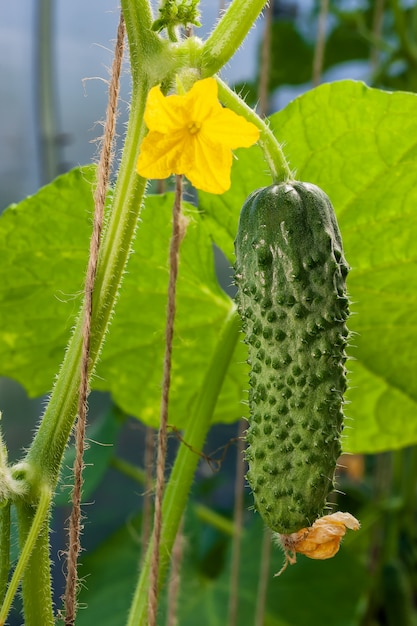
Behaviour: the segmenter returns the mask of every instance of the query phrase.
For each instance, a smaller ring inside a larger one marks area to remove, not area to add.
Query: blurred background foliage
[[[415,3],[393,0],[358,1],[354,0],[313,2],[308,11],[304,3],[276,0],[270,7],[270,64],[267,81],[269,93],[272,97],[272,111],[276,91],[289,86],[302,85],[304,90],[319,81],[348,77],[353,78],[361,77],[370,86],[391,90],[417,91],[417,46],[416,42],[417,18]],[[263,66],[260,47],[258,58],[257,72],[253,79],[236,85],[236,89],[242,88],[248,99],[251,104],[257,103]],[[321,43],[317,37],[320,20],[324,20],[325,38]],[[314,66],[318,53],[322,53],[319,76],[314,76]]]
[[[249,490],[238,482],[241,452],[236,445],[237,425],[216,425],[210,433],[184,524],[182,584],[178,602],[178,625],[186,626],[198,620],[202,625],[308,626],[325,622],[333,626],[415,626],[417,585],[416,506],[417,457],[415,448],[342,458],[336,503],[360,518],[363,530],[346,540],[339,555],[330,562],[311,562],[303,557],[277,581],[271,575],[281,568],[282,556],[252,512]],[[91,142],[101,134],[96,122],[104,116],[107,74],[118,13],[114,0],[57,4],[50,0],[28,0],[24,3],[4,3],[0,8],[0,107],[0,209],[22,198],[70,167],[95,160],[96,148]],[[293,97],[322,82],[347,78],[364,80],[368,85],[384,89],[417,91],[417,3],[413,0],[334,0],[287,2],[273,1],[223,76],[266,114],[284,107]],[[84,557],[81,573],[87,580],[80,600],[90,608],[79,613],[79,624],[122,624],[130,600],[140,555],[144,494],[149,488],[144,468],[152,453],[153,433],[114,406],[109,395],[95,392],[91,397],[89,439],[91,443],[86,457]],[[22,388],[12,379],[0,379],[0,407],[3,413],[2,429],[14,460],[29,442],[46,398],[29,399]],[[66,468],[56,498],[52,544],[57,606],[62,589],[62,565],[58,554],[64,548],[70,473]],[[231,572],[239,534],[234,521],[234,504],[238,493],[243,494],[243,526],[238,584]],[[202,37],[208,32],[222,6],[213,0],[202,0]],[[128,71],[123,77],[118,151],[121,147],[129,95]],[[224,258],[217,253],[219,282],[226,288],[230,285],[230,268]],[[178,436],[170,437],[170,463],[179,445]],[[22,624],[16,609],[9,624]],[[73,451],[69,447],[65,468],[71,467]],[[171,626],[170,608],[160,622]],[[82,79],[100,75],[100,80],[82,83]],[[232,605],[237,596],[237,618]]]

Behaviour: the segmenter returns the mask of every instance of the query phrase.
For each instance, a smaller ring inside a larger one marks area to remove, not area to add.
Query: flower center
[[[191,135],[198,133],[202,125],[196,122],[193,121],[188,124],[188,129]]]

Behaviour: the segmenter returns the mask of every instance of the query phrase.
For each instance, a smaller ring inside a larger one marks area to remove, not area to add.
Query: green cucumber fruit
[[[248,445],[246,455],[249,466],[247,477],[254,495],[255,507],[271,530],[288,535],[310,525],[323,513],[328,495],[332,490],[337,459],[341,452],[340,438],[343,427],[343,395],[346,389],[345,351],[348,335],[345,323],[349,313],[346,280],[349,269],[344,257],[341,237],[331,202],[322,190],[309,183],[291,181],[259,189],[251,194],[242,208],[235,245],[236,257],[235,275],[238,288],[237,302],[248,347],[250,368],[249,393],[250,418],[246,437]]]

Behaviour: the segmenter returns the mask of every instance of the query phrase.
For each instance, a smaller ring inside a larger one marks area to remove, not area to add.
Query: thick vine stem
[[[2,603],[6,592],[10,566],[10,543],[11,521],[11,501],[1,502],[0,509],[0,603]]]
[[[273,180],[277,183],[289,181],[294,178],[281,146],[266,122],[260,118],[256,112],[250,107],[231,89],[218,77],[216,77],[218,85],[219,94],[219,98],[221,102],[236,113],[245,117],[248,121],[253,123],[260,131],[259,144],[263,151]]]
[[[152,24],[154,20],[149,0],[122,0],[121,5],[124,17],[129,46],[133,84],[137,86],[144,73],[149,74],[152,63],[147,59],[157,59],[161,54],[164,43],[160,37],[152,30]]]
[[[52,494],[57,482],[62,458],[76,415],[79,384],[82,337],[82,315],[76,324],[65,354],[64,360],[39,428],[25,458],[19,465],[26,468],[28,476],[27,484],[29,491],[25,500],[17,503],[20,533],[24,537],[36,522],[38,527],[43,529],[34,553],[26,552],[20,556],[14,576],[22,576],[26,566],[29,573],[24,575],[23,598],[26,614],[34,616],[37,612],[33,608],[36,598],[42,598],[42,606],[52,607],[51,593],[48,533],[46,522],[49,514],[50,499],[47,506],[42,506],[39,497],[41,486],[47,486]],[[145,132],[143,117],[147,95],[152,81],[146,73],[146,62],[141,65],[141,80],[134,81],[130,119],[118,178],[113,197],[112,209],[103,236],[97,271],[93,308],[90,359],[92,373],[99,356],[115,305],[135,234],[147,182],[136,174],[135,167],[138,149]],[[140,21],[135,26],[136,45],[141,41],[144,47],[148,39],[147,30]],[[149,5],[146,0],[124,0],[127,8]],[[11,594],[17,591],[16,585],[7,592],[7,602],[12,601]],[[40,501],[36,508],[24,503]],[[45,616],[41,621],[46,625],[50,623]],[[46,588],[49,594],[48,600],[43,595]]]
[[[152,15],[148,0],[123,0],[122,4],[130,46],[133,83],[131,110],[124,150],[114,193],[111,212],[104,231],[98,264],[93,303],[92,327],[90,351],[90,375],[94,372],[115,305],[135,234],[147,181],[138,176],[135,170],[138,150],[145,131],[143,117],[147,95],[152,85],[179,61],[174,56],[169,60],[163,52],[164,47],[169,52],[167,44],[151,31]],[[76,417],[82,340],[82,315],[76,324],[51,396],[37,432],[26,456],[22,462],[31,478],[26,481],[29,491],[25,502],[37,502],[40,486],[46,484],[52,493],[57,482],[63,454]],[[42,576],[26,576],[23,588],[23,600],[30,614],[34,599],[41,596],[44,607],[52,607],[49,572],[50,567],[47,522],[50,504],[46,507],[38,505],[36,509],[22,502],[18,507],[19,525],[23,537],[35,522],[41,528],[47,528],[42,533],[43,539],[36,554],[31,556],[30,552],[20,556],[14,576],[22,576],[25,568],[30,572],[37,570],[42,571]],[[7,602],[12,601],[11,595],[18,589],[15,584],[7,593]],[[49,589],[49,600],[42,597],[42,589]],[[50,623],[45,616],[43,624]]]
[[[156,626],[158,602],[158,575],[160,555],[160,539],[163,522],[162,507],[165,484],[165,470],[167,453],[168,433],[167,426],[172,367],[172,354],[176,308],[176,295],[180,253],[183,177],[180,175],[176,177],[175,196],[172,214],[172,232],[169,255],[169,277],[165,335],[165,347],[160,416],[160,424],[158,434],[158,443],[156,468],[155,510],[153,529],[153,546],[152,565],[150,573],[148,612],[149,626]]]
[[[231,58],[236,52],[250,30],[266,4],[268,0],[234,0],[222,17],[205,43],[202,50],[202,78],[211,76],[220,70]]]
[[[111,213],[103,233],[97,268],[93,306],[90,354],[91,373],[98,359],[114,308],[136,231],[146,185],[146,180],[138,176],[135,170],[138,149],[145,132],[143,117],[147,94],[151,84],[145,74],[139,84],[134,82],[130,117],[123,155],[113,198]],[[82,340],[82,315],[77,322],[49,402],[38,431],[26,457],[27,462],[37,469],[41,476],[48,474],[53,488],[57,479],[62,456],[76,415],[76,403],[80,379],[79,368]],[[126,5],[135,5],[134,0],[129,0]]]
[[[24,604],[25,626],[53,626],[55,622],[53,612],[51,593],[49,546],[49,532],[47,522],[52,496],[52,492],[48,485],[44,484],[39,490],[39,496],[36,504],[31,504],[20,498],[16,503],[19,530],[20,556],[7,589],[3,604],[0,611],[0,625],[4,624],[21,581]],[[32,583],[36,579],[36,586]]]
[[[226,318],[204,380],[194,415],[188,421],[184,434],[184,440],[187,444],[180,447],[165,493],[162,510],[163,521],[160,543],[159,588],[161,588],[166,576],[175,539],[184,512],[195,471],[206,436],[211,424],[212,415],[231,359],[238,339],[241,326],[240,319],[234,306]],[[147,626],[147,594],[153,547],[153,540],[151,540],[145,557],[128,618],[127,626]]]

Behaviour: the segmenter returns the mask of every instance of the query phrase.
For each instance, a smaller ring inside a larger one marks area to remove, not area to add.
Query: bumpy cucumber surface
[[[340,439],[343,426],[343,395],[346,389],[345,350],[348,334],[345,322],[349,313],[345,279],[349,269],[344,257],[341,237],[331,202],[324,192],[313,184],[292,181],[263,188],[252,193],[243,206],[235,245],[236,265],[237,300],[249,353],[250,374],[249,389],[250,419],[246,436],[248,444],[246,455],[249,464],[248,481],[254,494],[255,506],[268,526],[277,533],[288,534],[312,525],[323,512],[329,492],[333,489],[334,470],[341,450]]]

